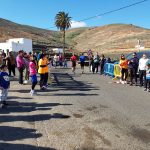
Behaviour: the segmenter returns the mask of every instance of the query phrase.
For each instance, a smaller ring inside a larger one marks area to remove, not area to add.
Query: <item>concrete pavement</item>
[[[24,85],[22,86],[18,85],[17,81],[12,81],[9,96],[9,104],[8,108],[4,110],[0,110],[0,150],[79,150],[150,150],[150,93],[144,91],[138,87],[131,87],[127,85],[116,84],[108,77],[101,76],[98,74],[90,74],[92,73],[81,74],[79,68],[74,76],[69,69],[56,69],[52,71],[54,78],[53,86],[46,91],[42,92],[38,90],[38,95],[32,98],[29,93],[30,89],[30,85]]]

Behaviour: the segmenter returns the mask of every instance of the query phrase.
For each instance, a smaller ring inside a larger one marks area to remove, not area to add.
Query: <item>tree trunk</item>
[[[63,30],[63,55],[65,55],[65,30]]]

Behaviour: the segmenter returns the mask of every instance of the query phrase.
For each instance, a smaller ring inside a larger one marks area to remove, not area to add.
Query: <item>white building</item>
[[[6,54],[7,50],[17,52],[20,50],[23,50],[27,52],[31,52],[32,50],[32,40],[31,39],[21,38],[18,38],[14,39],[10,39],[5,42],[7,43],[0,43],[0,49],[1,51],[4,50]]]
[[[55,53],[63,53],[63,49],[61,48],[54,48],[51,50]]]

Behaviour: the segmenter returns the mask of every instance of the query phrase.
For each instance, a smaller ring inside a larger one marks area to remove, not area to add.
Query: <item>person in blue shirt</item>
[[[7,66],[3,64],[3,65],[0,66],[0,108],[4,108],[7,104],[6,102],[8,93],[8,90],[10,86],[10,82],[8,73],[7,72]]]
[[[85,59],[84,53],[83,52],[79,58],[80,63],[82,72],[83,75],[84,72]]]

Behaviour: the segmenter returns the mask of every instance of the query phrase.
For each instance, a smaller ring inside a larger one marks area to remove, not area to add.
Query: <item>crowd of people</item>
[[[42,50],[39,54],[27,53],[22,50],[21,49],[16,57],[15,57],[12,52],[7,51],[7,53],[6,54],[3,50],[0,54],[0,107],[2,108],[6,106],[7,105],[6,100],[7,100],[8,90],[10,86],[9,76],[10,77],[14,77],[16,76],[16,72],[15,68],[17,67],[19,73],[18,80],[19,84],[24,85],[22,84],[27,84],[29,80],[30,77],[31,79],[31,88],[30,92],[31,96],[32,96],[36,95],[35,88],[38,82],[37,75],[38,73],[40,77],[39,82],[40,89],[43,90],[47,89],[48,85],[48,80],[50,76],[50,70],[52,66],[55,68],[58,66],[67,68],[67,59],[61,54],[57,55],[56,53],[53,57],[50,57],[50,55],[46,54]],[[147,58],[145,54],[143,54],[142,58],[138,59],[137,54],[133,52],[133,57],[129,60],[126,59],[125,55],[122,54],[120,58],[119,64],[121,72],[121,76],[120,83],[125,84],[129,83],[132,86],[134,83],[136,87],[137,86],[143,87],[144,85],[144,90],[150,92],[150,59]],[[79,57],[79,59],[73,54],[70,58],[70,60],[72,68],[72,71],[75,75],[75,72],[77,63],[78,59],[79,61],[81,67],[81,71],[82,75],[84,72],[84,68],[86,60],[88,57],[89,67],[89,71],[93,73],[98,73],[101,75],[105,74],[104,69],[105,71],[105,64],[108,63],[112,63],[111,59],[107,57],[106,59],[104,55],[99,56],[98,52],[94,55],[91,53],[86,57],[83,52]],[[139,84],[138,81],[138,72],[139,74]]]
[[[121,73],[121,78],[120,82],[123,84],[127,84],[127,79],[129,76],[129,82],[131,87],[134,83],[136,85],[134,86],[138,86],[138,82],[137,78],[139,73],[139,86],[142,87],[144,86],[144,90],[150,92],[150,59],[147,58],[146,54],[143,54],[141,58],[139,59],[138,60],[137,55],[138,54],[134,53],[133,52],[132,57],[130,60],[128,60],[124,57],[126,56],[122,54],[120,60],[119,65],[120,63]],[[133,81],[134,78],[134,82]]]
[[[146,91],[150,92],[150,59],[147,58],[146,54],[142,54],[144,55],[140,58],[138,58],[136,53],[135,51],[132,55],[132,58],[128,60],[125,56],[126,55],[122,54],[118,63],[119,63],[120,70],[121,76],[120,82],[121,84],[125,84],[129,83],[130,86],[134,85],[137,86],[144,87],[144,91]],[[95,72],[100,74],[101,75],[105,74],[104,70],[106,62],[107,63],[113,63],[110,58],[104,58],[106,57],[102,54],[100,57],[97,52],[95,55],[91,54],[88,56],[89,62],[89,68],[93,73],[94,74]],[[79,59],[81,66],[82,73],[83,73],[85,61],[85,57],[83,53],[79,58]],[[139,84],[138,81],[138,75],[139,77]],[[72,66],[74,66],[74,63],[72,63]],[[73,61],[73,57],[74,57],[73,55],[72,59]],[[75,70],[74,68],[73,70]],[[128,82],[127,80],[128,78]]]
[[[31,53],[26,53],[25,51],[21,50],[20,50],[15,58],[14,54],[11,52],[7,51],[7,53],[3,52],[5,51],[0,52],[0,107],[2,108],[7,105],[6,101],[8,93],[8,90],[10,86],[10,82],[9,78],[11,77],[15,77],[16,75],[16,67],[17,69],[19,74],[18,77],[18,81],[20,85],[23,85],[28,83],[31,77],[31,88],[30,92],[31,96],[32,96],[36,95],[35,88],[38,82],[37,75],[38,73],[40,77],[39,82],[40,90],[44,90],[47,89],[48,85],[48,79],[50,82],[50,70],[52,66],[55,68],[58,66],[66,68],[68,67],[67,65],[67,61],[63,55],[61,54],[56,54],[52,57],[48,54],[47,54],[43,51],[42,51],[37,55],[36,53],[34,54],[30,52]]]

